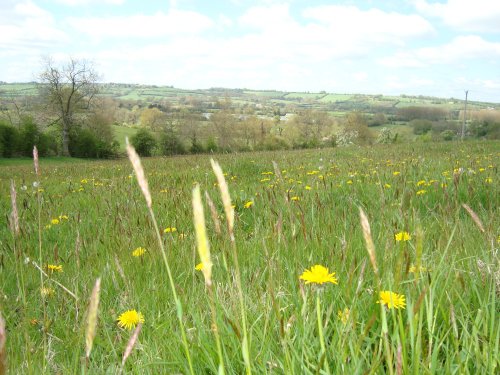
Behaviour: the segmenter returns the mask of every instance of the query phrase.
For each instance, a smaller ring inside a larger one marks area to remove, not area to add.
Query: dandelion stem
[[[330,374],[331,373],[329,367],[327,355],[326,351],[326,347],[324,338],[323,329],[322,317],[320,301],[320,292],[321,291],[317,290],[316,295],[316,310],[317,314],[318,332],[320,341],[321,351],[320,356],[321,358],[324,354],[325,356],[325,366],[328,374]]]

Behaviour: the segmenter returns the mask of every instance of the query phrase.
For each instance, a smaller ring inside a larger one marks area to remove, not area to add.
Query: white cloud
[[[418,11],[430,16],[441,18],[445,24],[464,31],[475,32],[481,32],[496,33],[500,32],[500,1],[496,0],[448,0],[444,3],[431,2],[424,0],[414,0],[414,5]]]
[[[52,14],[38,6],[33,2],[29,0],[21,2],[7,1],[0,17],[0,47],[11,50],[21,50],[26,52],[27,49],[37,49],[65,42],[68,40],[66,33],[57,27],[55,20]]]
[[[493,61],[500,58],[500,43],[487,41],[479,36],[472,35],[455,37],[451,42],[440,46],[432,47],[426,47],[411,51],[405,52],[399,52],[391,56],[377,60],[382,65],[392,67],[423,67],[435,64],[453,64],[457,65],[468,60],[479,60],[483,62]]]
[[[117,5],[121,5],[123,4],[125,0],[56,0],[58,3],[69,6],[82,6],[94,4],[106,4]]]
[[[168,13],[158,12],[152,15],[146,15],[142,14],[127,16],[99,17],[92,18],[76,17],[70,17],[67,22],[77,30],[94,38],[99,39],[106,37],[126,38],[131,37],[144,37],[148,38],[161,37],[167,35],[192,34],[198,33],[207,29],[213,26],[213,21],[208,17],[202,14],[191,11],[184,11],[172,9]]]

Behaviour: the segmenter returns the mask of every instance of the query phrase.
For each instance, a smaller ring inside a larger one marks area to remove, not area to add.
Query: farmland
[[[130,357],[125,362],[124,371],[131,373],[238,374],[250,371],[255,374],[380,373],[452,373],[469,374],[498,372],[500,353],[499,299],[500,295],[498,141],[421,143],[271,152],[256,152],[143,159],[160,236],[160,246],[153,221],[129,160],[59,162],[41,159],[39,178],[29,162],[0,164],[1,249],[1,308],[7,327],[7,362],[12,373],[117,373],[133,330],[116,323],[125,311],[140,312],[144,322]],[[212,287],[206,288],[203,273],[194,268],[200,262],[193,223],[192,190],[197,183],[201,187],[213,266]],[[218,183],[209,161],[216,158],[224,171],[235,213],[234,242],[230,238]],[[89,302],[97,277],[101,282],[95,337],[88,361],[85,356]],[[315,265],[326,266],[338,281],[317,286],[304,282],[300,275]],[[12,230],[10,180],[16,185],[19,234]],[[381,292],[391,292],[405,300],[397,307],[381,297]],[[361,225],[360,208],[366,213],[371,232]],[[212,212],[204,191],[215,204]]]

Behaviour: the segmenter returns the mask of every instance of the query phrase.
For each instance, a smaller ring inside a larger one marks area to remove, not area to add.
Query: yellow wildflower
[[[299,278],[299,279],[304,280],[306,284],[312,283],[321,285],[325,283],[329,283],[338,284],[338,280],[335,276],[335,272],[329,273],[329,269],[321,265],[313,265],[310,270],[305,270]]]
[[[146,249],[142,248],[143,247],[139,247],[132,251],[132,256],[136,257],[140,257],[144,255],[146,253]]]
[[[411,234],[405,231],[401,231],[401,232],[395,234],[395,240],[398,242],[402,241],[405,242],[411,240]]]
[[[379,294],[379,301],[376,302],[385,306],[390,309],[394,308],[397,309],[402,308],[404,309],[406,305],[405,298],[405,296],[389,291],[381,291]]]
[[[128,310],[120,315],[117,320],[118,325],[123,328],[129,329],[129,330],[133,328],[139,323],[143,323],[144,319],[143,315],[135,310]]]

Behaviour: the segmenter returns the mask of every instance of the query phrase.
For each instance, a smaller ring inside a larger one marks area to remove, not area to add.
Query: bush
[[[74,131],[70,134],[70,142],[69,147],[72,156],[84,158],[109,158],[115,156],[119,145],[116,141],[109,142],[108,140],[99,137],[92,129],[85,128],[81,128]]]
[[[431,121],[428,120],[416,119],[411,121],[410,120],[409,124],[413,129],[413,133],[416,135],[421,135],[425,134],[431,130],[433,125]]]
[[[159,146],[161,154],[166,156],[175,155],[185,154],[186,150],[184,145],[176,135],[171,132],[163,132],[160,138]]]
[[[207,140],[206,144],[206,148],[205,146],[206,151],[211,152],[217,152],[218,148],[218,146],[214,138],[212,137],[211,137]]]
[[[152,155],[155,148],[156,148],[157,142],[155,138],[149,130],[142,128],[131,138],[131,142],[134,147],[139,155],[147,157]]]
[[[10,157],[14,156],[18,153],[19,135],[19,131],[15,128],[5,123],[0,123],[0,157]]]

